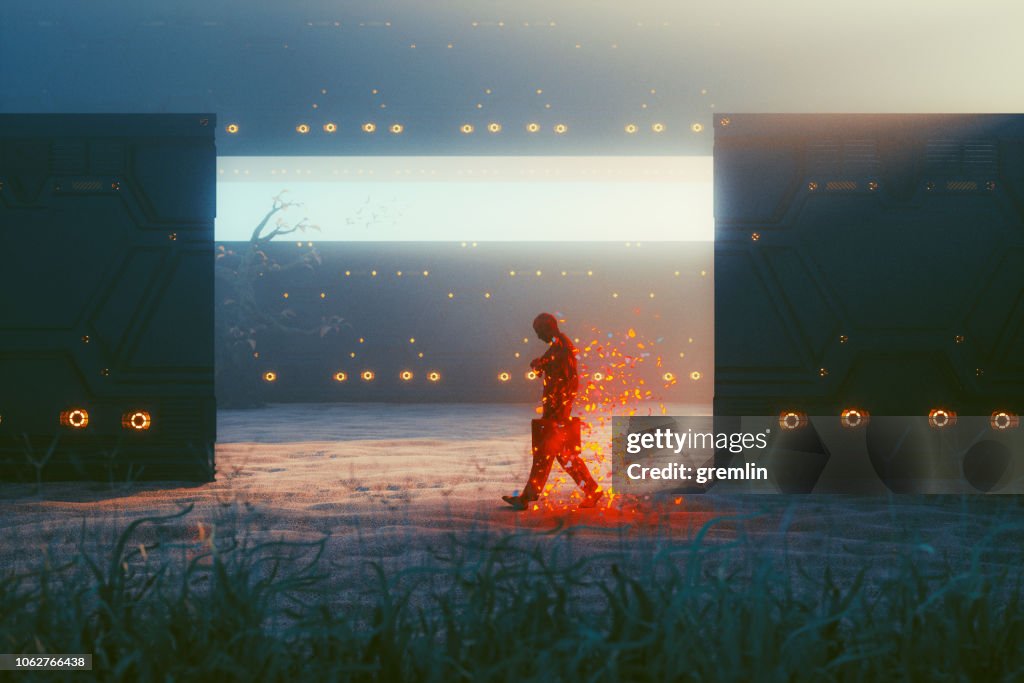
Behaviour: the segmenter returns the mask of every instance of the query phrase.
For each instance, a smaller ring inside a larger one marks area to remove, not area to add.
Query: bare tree
[[[269,330],[291,334],[325,336],[339,331],[345,320],[339,316],[322,316],[318,322],[304,325],[297,321],[295,312],[287,306],[277,309],[258,297],[257,282],[267,273],[280,273],[298,269],[313,270],[322,264],[322,259],[315,247],[310,246],[297,258],[283,265],[267,254],[266,246],[277,237],[321,229],[304,217],[296,223],[289,223],[282,214],[303,204],[284,199],[285,190],[273,198],[271,207],[254,229],[247,244],[236,252],[219,244],[216,254],[217,326],[217,379],[237,373],[244,377],[255,376],[251,369],[257,356],[260,333]],[[240,392],[251,397],[253,392]]]

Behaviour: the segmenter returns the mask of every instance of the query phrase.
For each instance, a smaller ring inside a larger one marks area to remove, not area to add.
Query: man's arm
[[[552,344],[544,355],[531,361],[530,367],[536,371],[541,372],[546,372],[549,367],[560,364],[562,360],[560,351],[563,351],[561,345],[556,344]]]

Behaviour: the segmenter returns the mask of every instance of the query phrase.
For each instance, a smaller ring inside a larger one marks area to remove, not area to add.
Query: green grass
[[[62,565],[42,557],[37,566],[7,573],[0,581],[0,653],[94,653],[92,674],[11,674],[19,680],[176,681],[647,681],[1012,681],[1024,679],[1024,624],[1020,570],[1012,564],[989,564],[984,557],[996,545],[1021,539],[1020,526],[994,526],[963,562],[920,561],[930,550],[909,545],[896,563],[859,562],[849,554],[832,563],[803,563],[783,553],[765,553],[742,541],[709,543],[710,525],[690,543],[653,543],[648,552],[580,553],[568,530],[547,534],[490,534],[471,532],[453,537],[415,567],[384,558],[359,570],[339,567],[323,557],[326,539],[312,543],[258,542],[241,531],[205,539],[137,541],[147,528],[169,527],[187,516],[186,509],[176,516],[132,521],[102,557],[92,555],[83,539],[82,552]]]

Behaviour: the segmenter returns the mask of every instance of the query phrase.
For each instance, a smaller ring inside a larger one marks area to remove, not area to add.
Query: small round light
[[[438,382],[441,378],[441,374],[437,371],[432,371],[427,374],[428,381],[433,382]]]
[[[347,373],[340,371],[334,374],[333,377],[334,381],[341,383],[347,381],[348,378]]]
[[[296,126],[295,130],[300,134],[308,134],[310,131],[310,125],[303,123]]]
[[[84,429],[89,423],[89,412],[83,408],[73,408],[60,413],[60,423],[64,426],[76,429]]]
[[[603,373],[599,372],[594,372],[591,376],[594,381],[599,381],[597,382],[603,381],[604,377]]]
[[[526,124],[526,130],[530,133],[534,133],[539,132],[540,128],[539,124],[533,122]]]
[[[676,378],[673,372],[665,372],[662,378],[665,382],[674,382]]]
[[[526,379],[530,381],[531,381],[535,380],[538,376],[539,375],[535,372],[537,371],[529,370],[525,375]]]
[[[416,340],[414,339],[416,338],[410,338],[409,341],[410,344],[414,344]]]
[[[460,129],[463,134],[469,134],[473,133],[474,129],[472,125],[467,123],[462,125]]]
[[[1005,411],[999,410],[992,413],[990,420],[990,425],[992,429],[1002,431],[1018,428],[1020,424],[1020,419],[1018,415]]]
[[[402,133],[404,130],[404,125],[396,123],[390,126],[390,132],[397,135]]]
[[[691,131],[695,133],[699,133],[703,131],[703,126],[700,122],[695,122],[690,127]]]
[[[559,123],[554,126],[553,129],[555,133],[560,135],[566,133],[568,129],[567,125],[563,123]]]
[[[930,411],[928,416],[929,426],[933,428],[940,429],[954,425],[958,419],[955,411],[942,408],[935,408]]]
[[[510,379],[510,374],[504,371],[499,373],[498,378],[499,382],[508,382]]]
[[[237,123],[231,123],[226,126],[226,131],[230,134],[235,134],[239,132],[239,127]]]
[[[363,132],[370,134],[374,133],[376,130],[376,125],[372,122],[365,122],[362,126]]]
[[[272,371],[267,371],[262,376],[264,381],[268,383],[272,383],[277,380],[277,376],[276,372]]]
[[[324,132],[331,134],[337,132],[337,123],[329,122],[325,124],[324,123],[323,128]]]
[[[850,429],[862,428],[868,424],[870,416],[867,411],[857,408],[846,408],[841,412],[840,419],[842,427]]]
[[[449,299],[453,299],[454,298],[454,294],[453,292],[449,292],[447,296],[448,296]]]
[[[150,429],[152,422],[151,414],[146,411],[140,410],[137,411],[127,412],[122,415],[122,427],[127,430],[142,431]]]
[[[631,123],[626,125],[624,129],[627,134],[635,134],[638,130],[638,125]]]
[[[652,131],[656,133],[662,133],[665,129],[665,125],[659,122],[652,125]]]
[[[410,370],[405,370],[400,373],[400,379],[407,382],[413,379],[413,374]]]
[[[361,373],[361,377],[363,381],[369,382],[373,381],[375,377],[375,373],[371,370],[365,370]]]
[[[782,429],[787,430],[794,430],[805,427],[808,423],[808,419],[805,413],[797,411],[783,411],[779,417],[779,424]]]
[[[497,133],[501,131],[502,127],[500,123],[494,122],[488,123],[488,131],[491,133]]]

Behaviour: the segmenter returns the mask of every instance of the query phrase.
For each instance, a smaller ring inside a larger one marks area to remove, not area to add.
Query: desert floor
[[[586,556],[644,567],[657,557],[725,557],[738,547],[745,558],[767,558],[819,574],[827,566],[841,572],[868,565],[880,576],[903,561],[967,571],[970,566],[1011,567],[1019,564],[1024,540],[1024,517],[1017,497],[820,496],[745,495],[714,493],[607,501],[596,509],[577,512],[571,504],[572,487],[567,481],[555,486],[548,505],[517,514],[499,496],[519,490],[530,462],[529,420],[535,415],[530,405],[273,405],[263,409],[222,411],[218,416],[217,481],[208,484],[152,483],[140,484],[44,483],[41,490],[27,484],[0,484],[0,523],[5,529],[0,564],[15,571],[87,552],[102,558],[128,523],[143,516],[167,515],[193,504],[190,513],[172,520],[141,525],[128,540],[128,548],[145,547],[149,553],[183,552],[210,539],[243,538],[246,543],[323,541],[325,558],[339,584],[354,588],[367,578],[366,567],[375,562],[392,569],[421,565],[457,547],[484,546],[508,535],[567,561]],[[590,439],[605,442],[609,430],[597,430]],[[565,478],[556,465],[552,478]]]

